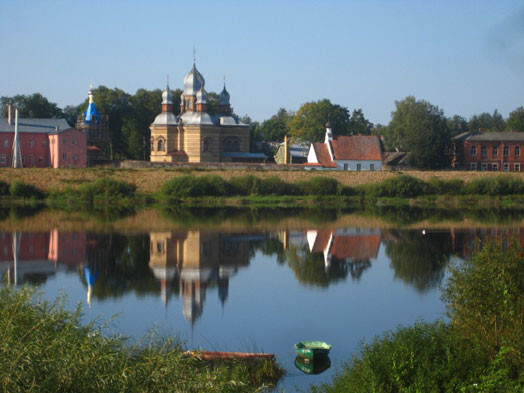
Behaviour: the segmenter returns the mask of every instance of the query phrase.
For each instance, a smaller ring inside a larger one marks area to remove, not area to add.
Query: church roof
[[[158,115],[157,115],[153,123],[155,125],[174,125],[178,124],[177,118],[176,117],[173,113],[169,112],[162,112]]]
[[[184,80],[184,95],[196,95],[197,91],[204,87],[205,83],[204,77],[202,75],[196,68],[195,62],[193,63],[193,67],[186,76]]]
[[[335,160],[373,160],[382,161],[382,156],[380,142],[377,136],[373,135],[355,135],[351,136],[337,136],[331,143]]]

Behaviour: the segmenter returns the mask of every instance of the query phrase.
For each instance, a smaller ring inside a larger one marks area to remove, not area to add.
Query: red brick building
[[[477,132],[467,132],[459,135],[453,138],[453,152],[452,167],[456,169],[467,170],[519,172],[524,170],[524,132],[489,132],[479,131]]]

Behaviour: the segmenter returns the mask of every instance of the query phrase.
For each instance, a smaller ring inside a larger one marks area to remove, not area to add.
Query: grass
[[[81,325],[81,308],[71,311],[65,310],[63,298],[51,304],[39,301],[33,288],[24,288],[19,291],[6,286],[0,289],[0,390],[7,392],[153,392],[170,392],[174,391],[195,392],[255,392],[266,386],[272,386],[280,378],[282,371],[274,362],[242,363],[206,363],[184,355],[183,346],[174,338],[161,339],[153,333],[134,346],[123,336],[106,336],[102,327],[92,323]]]

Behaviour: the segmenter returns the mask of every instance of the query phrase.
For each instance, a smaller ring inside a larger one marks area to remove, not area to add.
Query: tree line
[[[464,132],[482,129],[489,131],[524,131],[524,107],[520,107],[511,112],[506,120],[496,109],[492,114],[486,112],[473,116],[468,120],[461,116],[445,117],[443,110],[427,101],[410,96],[396,102],[388,125],[374,124],[367,119],[360,107],[351,111],[346,107],[333,103],[327,99],[304,103],[296,112],[281,108],[274,115],[260,123],[252,120],[248,115],[239,119],[251,126],[252,148],[262,150],[265,142],[282,142],[286,134],[295,141],[318,142],[324,139],[326,122],[330,122],[334,135],[372,134],[382,136],[385,149],[389,151],[401,150],[410,152],[411,166],[427,169],[443,168],[449,166],[449,156],[445,154],[451,143],[451,138]],[[112,147],[112,159],[149,159],[150,125],[161,109],[161,89],[139,89],[132,95],[118,88],[99,87],[94,90],[95,104],[99,112],[109,117],[109,135]],[[77,106],[69,105],[62,108],[37,92],[30,95],[17,95],[10,97],[0,97],[0,116],[6,117],[8,104],[18,106],[21,117],[38,118],[64,118],[74,127],[77,118],[87,107],[87,98]],[[211,91],[208,95],[208,111],[211,115],[218,113],[218,95]],[[181,90],[173,90],[174,114],[179,115]]]

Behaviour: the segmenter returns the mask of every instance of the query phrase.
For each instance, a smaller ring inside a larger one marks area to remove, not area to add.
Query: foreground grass
[[[71,312],[64,309],[63,299],[51,304],[38,301],[32,288],[24,288],[19,291],[3,286],[0,290],[0,391],[9,392],[180,392],[249,392],[258,391],[276,382],[282,373],[277,365],[272,363],[243,364],[239,363],[221,364],[207,364],[184,355],[181,345],[175,339],[160,339],[152,335],[139,344],[131,346],[125,338],[119,336],[105,337],[101,332],[101,328],[92,323],[85,325],[80,324],[80,309]]]

